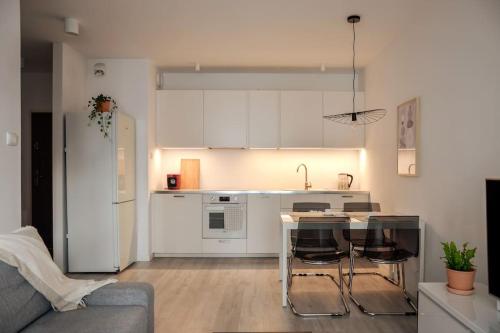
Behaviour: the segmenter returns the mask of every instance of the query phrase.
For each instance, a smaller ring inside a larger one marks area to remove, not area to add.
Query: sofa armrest
[[[148,320],[148,333],[154,333],[154,289],[151,284],[147,283],[129,282],[119,282],[106,285],[94,291],[85,297],[85,303],[89,306],[117,306],[141,306],[147,309]]]

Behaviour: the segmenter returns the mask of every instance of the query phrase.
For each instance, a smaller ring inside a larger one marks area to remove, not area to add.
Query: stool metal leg
[[[375,312],[367,310],[355,297],[353,294],[352,286],[353,284],[353,279],[355,275],[361,275],[364,273],[354,273],[354,260],[352,260],[351,263],[350,272],[353,272],[350,276],[349,287],[349,297],[362,312],[366,314],[371,316],[386,315],[405,315],[403,316],[416,315],[417,313],[417,308],[409,296],[406,291],[406,287],[404,266],[404,262],[400,263],[397,263],[397,267],[398,281],[397,282],[381,274],[377,274],[366,273],[365,274],[377,275],[382,277],[389,282],[399,287],[402,283],[402,291],[406,301],[411,307],[413,311],[393,312]],[[399,278],[401,275],[401,279]]]
[[[292,280],[293,264],[294,257],[292,253],[287,259],[288,263],[287,268],[288,272],[287,277],[287,281],[288,287],[287,287],[289,290],[292,284]]]
[[[392,278],[380,273],[381,272],[358,272],[354,271],[354,268],[349,270],[349,273],[345,273],[344,276],[348,276],[349,278],[349,288],[352,289],[352,281],[354,276],[357,275],[373,275],[378,276],[384,279],[392,284],[396,286],[400,286],[401,280],[399,270],[399,264],[395,264],[397,265],[397,275],[398,279],[396,280],[392,279]],[[354,267],[354,255],[351,260],[351,257],[350,260],[350,267]]]
[[[354,270],[354,247],[352,243],[350,243],[349,262],[349,293],[352,289],[352,286]]]
[[[343,288],[342,267],[341,260],[337,263],[339,272],[339,282],[336,281],[334,277],[330,274],[326,273],[291,273],[289,278],[293,279],[293,277],[321,277],[325,276],[330,278],[335,284],[338,288],[340,292],[340,297],[342,301],[345,311],[343,312],[321,313],[302,313],[297,310],[294,305],[291,299],[290,294],[287,295],[287,299],[291,309],[294,314],[298,316],[305,317],[313,317],[322,316],[339,317],[344,316],[350,313],[350,309],[348,305],[343,292]],[[293,282],[289,281],[289,286],[291,286]]]
[[[416,314],[418,310],[416,306],[412,300],[407,293],[406,289],[405,272],[405,266],[403,262],[401,266],[402,285],[403,292],[408,303],[413,309]]]

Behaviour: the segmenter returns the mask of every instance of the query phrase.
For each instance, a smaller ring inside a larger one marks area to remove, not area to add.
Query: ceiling
[[[25,66],[34,70],[50,69],[51,59],[51,42],[65,42],[89,57],[150,58],[161,68],[191,67],[198,61],[202,68],[212,67],[223,68],[318,68],[323,63],[329,68],[348,68],[352,61],[352,28],[346,21],[347,16],[354,13],[362,15],[362,20],[357,26],[357,49],[359,66],[363,67],[394,39],[412,15],[413,6],[417,0],[156,0],[21,0],[22,55],[25,60]],[[80,22],[80,36],[72,36],[64,33],[63,17],[76,17]]]

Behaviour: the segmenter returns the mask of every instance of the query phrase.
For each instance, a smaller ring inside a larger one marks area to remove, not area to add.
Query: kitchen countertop
[[[162,190],[156,190],[151,193],[164,194],[173,194],[177,193],[188,194],[369,194],[369,191],[355,190],[346,190],[324,189],[312,189],[308,190],[294,189],[233,189],[226,190],[222,189],[189,189],[171,190],[166,189]]]

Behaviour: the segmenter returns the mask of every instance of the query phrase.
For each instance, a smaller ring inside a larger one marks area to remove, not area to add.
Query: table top
[[[282,226],[286,229],[297,229],[299,221],[310,224],[312,229],[318,226],[322,223],[331,223],[335,228],[350,229],[378,229],[382,228],[405,229],[411,229],[422,228],[422,223],[419,219],[414,221],[397,219],[397,217],[403,217],[408,215],[380,212],[282,212],[281,216]],[[374,216],[387,216],[396,217],[394,220],[380,222],[371,220],[369,219]],[[332,222],[332,218],[337,218],[335,217],[346,218],[346,222],[340,222],[338,221]]]

